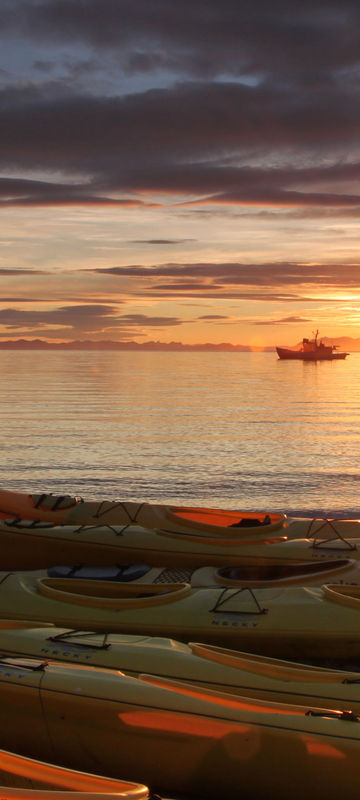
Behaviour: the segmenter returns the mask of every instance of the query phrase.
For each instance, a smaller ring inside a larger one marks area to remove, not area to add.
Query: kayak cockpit
[[[133,608],[164,604],[178,600],[187,595],[191,592],[191,587],[188,583],[166,584],[157,585],[149,584],[135,585],[130,583],[122,584],[106,581],[51,578],[36,579],[35,586],[38,593],[54,600],[71,603],[77,605],[88,606],[100,608]]]
[[[354,563],[349,559],[338,559],[334,560],[321,562],[310,562],[263,564],[259,563],[222,567],[216,571],[216,577],[230,583],[234,583],[243,581],[266,582],[271,582],[303,577],[305,578],[328,572],[333,573],[339,570],[347,569]]]
[[[195,528],[202,531],[206,528],[215,529],[219,532],[223,529],[232,528],[246,529],[250,528],[260,532],[272,530],[283,526],[286,520],[286,516],[279,513],[253,512],[195,507],[185,507],[173,506],[166,509],[166,518],[173,523],[177,521],[180,525],[189,528]]]

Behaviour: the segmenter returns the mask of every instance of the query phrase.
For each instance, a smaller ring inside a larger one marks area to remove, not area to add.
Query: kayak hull
[[[106,800],[150,800],[150,793],[147,787],[132,783],[117,780],[69,769],[63,767],[33,759],[8,751],[0,750],[0,792],[2,800]]]
[[[243,564],[268,564],[306,562],[323,562],[344,559],[360,560],[360,539],[351,538],[344,540],[333,535],[331,539],[289,539],[284,535],[275,535],[259,539],[249,536],[240,540],[235,536],[202,536],[151,530],[136,526],[90,526],[52,525],[46,522],[35,524],[31,521],[10,519],[0,522],[0,569],[22,570],[54,567],[60,564],[79,564],[96,567],[140,562],[156,567],[180,567],[227,566]]]
[[[71,567],[59,566],[44,570],[28,571],[28,577],[44,579],[50,577],[67,579],[102,580],[121,583],[130,582],[138,585],[149,584],[174,583],[185,581],[195,588],[229,587],[238,588],[263,588],[281,586],[321,586],[325,583],[338,583],[344,585],[360,585],[360,562],[353,559],[301,562],[289,564],[280,560],[277,564],[248,563],[239,559],[239,564],[226,567],[154,567],[140,563],[131,565],[96,568],[75,565]]]
[[[262,589],[193,588],[186,584],[115,584],[104,581],[46,578],[32,578],[23,573],[1,573],[0,578],[0,618],[9,617],[9,608],[14,619],[54,623],[59,626],[103,632],[115,632],[174,638],[183,641],[197,641],[285,658],[314,658],[357,659],[360,655],[360,587],[337,586],[329,587],[298,587]]]
[[[201,687],[275,702],[345,709],[351,708],[355,713],[360,713],[360,692],[359,673],[311,666],[222,648],[201,643],[185,644],[172,639],[122,634],[107,634],[105,642],[103,635],[71,631],[46,625],[34,628],[28,623],[0,620],[0,651],[12,657],[28,656],[98,667],[104,669],[117,669],[135,677],[145,672],[156,676],[195,684]]]
[[[86,770],[95,763],[103,773],[115,778],[121,773],[130,781],[136,773],[141,782],[157,791],[169,791],[213,798],[224,796],[240,800],[245,794],[257,800],[266,793],[284,800],[289,796],[289,781],[293,782],[292,798],[299,799],[314,790],[320,799],[336,800],[341,789],[350,800],[357,797],[360,789],[360,778],[357,768],[360,745],[359,726],[336,714],[334,718],[323,710],[311,709],[308,715],[302,707],[267,703],[227,694],[204,691],[195,686],[145,676],[139,681],[114,672],[38,662],[26,667],[19,661],[13,664],[8,663],[0,668],[0,695],[2,711],[7,723],[2,736],[14,749],[31,757],[44,758],[51,750],[55,761],[74,769]]]
[[[137,560],[142,551],[146,552],[146,563],[156,566],[234,564],[243,553],[242,546],[256,545],[308,538],[314,546],[323,545],[324,549],[340,546],[344,551],[353,549],[351,540],[360,539],[360,520],[329,520],[305,518],[288,518],[284,515],[215,509],[159,506],[145,503],[126,503],[118,501],[83,502],[76,498],[47,495],[28,495],[0,490],[0,509],[4,518],[0,528],[0,535],[4,546],[1,550],[0,569],[31,569],[77,562],[95,566],[126,563],[124,559]]]

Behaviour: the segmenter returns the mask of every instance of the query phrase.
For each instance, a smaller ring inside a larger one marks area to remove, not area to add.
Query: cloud
[[[178,279],[189,278],[196,278],[216,280],[219,284],[230,283],[242,285],[272,286],[282,284],[288,284],[298,285],[315,283],[316,285],[320,283],[326,286],[358,285],[360,264],[343,265],[340,270],[338,264],[309,264],[292,262],[254,263],[228,262],[204,263],[191,263],[185,264],[173,263],[151,266],[134,265],[96,268],[87,271],[113,276],[126,277],[142,277],[154,280],[158,278],[169,277]]]
[[[150,13],[148,0],[81,0],[2,0],[2,39],[18,56],[17,65],[1,75],[0,103],[2,111],[0,165],[3,171],[40,173],[43,181],[4,180],[0,186],[0,205],[18,207],[68,205],[162,208],[170,203],[204,206],[289,208],[302,212],[335,210],[339,214],[359,215],[360,158],[358,135],[360,121],[358,94],[360,7],[356,0],[325,0],[319,6],[306,0],[292,9],[282,0],[250,2],[234,0],[172,3],[152,0]],[[183,240],[155,238],[133,242],[173,246]],[[32,70],[24,81],[24,61],[26,53]],[[148,79],[127,83],[127,76],[142,75]],[[53,173],[61,174],[65,180],[55,183]],[[108,81],[108,92],[102,91],[101,80]],[[156,86],[155,75],[160,75],[163,85]]]
[[[48,73],[53,71],[55,67],[55,62],[47,60],[37,59],[39,60],[34,61],[33,67],[40,72],[47,74]]]
[[[359,207],[360,195],[352,195],[331,193],[331,194],[323,192],[319,193],[300,191],[290,191],[285,188],[279,190],[271,189],[259,188],[255,191],[250,188],[246,190],[235,192],[220,193],[212,196],[198,198],[196,201],[188,202],[187,205],[241,205],[245,206],[258,205],[256,206],[276,205],[281,207],[288,206],[307,206],[312,208],[317,206],[326,207],[347,208],[353,206]]]
[[[258,301],[293,302],[319,300],[320,291],[324,301],[333,302],[334,298],[331,294],[337,291],[358,291],[360,264],[350,264],[309,264],[290,262],[280,262],[256,264],[233,262],[220,262],[218,263],[196,263],[182,264],[174,263],[152,266],[133,265],[113,267],[99,267],[88,271],[115,278],[136,278],[136,295],[146,297],[159,297],[163,296],[241,299]],[[130,286],[127,291],[131,295],[134,289]],[[169,282],[164,282],[163,278],[171,278]]]
[[[146,203],[138,198],[122,198],[111,196],[93,194],[90,186],[85,184],[62,184],[28,179],[0,178],[0,207],[63,206],[71,206],[75,205],[88,206],[114,206],[132,208],[145,206],[154,207],[153,203]]]
[[[50,274],[47,270],[29,269],[17,268],[0,268],[0,276],[8,277],[13,276],[22,276],[31,277],[39,275],[43,275]]]
[[[147,327],[161,327],[174,326],[181,325],[183,321],[178,318],[174,317],[150,317],[145,315],[139,314],[128,314],[122,316],[121,321],[126,323],[126,324],[146,326]]]
[[[200,320],[228,320],[231,318],[224,315],[214,314],[212,315],[203,315],[197,318]]]
[[[174,293],[174,296],[184,294],[189,295],[199,293],[205,296],[209,292],[213,292],[214,290],[221,289],[221,285],[213,282],[209,284],[205,282],[180,280],[167,283],[156,283],[156,292]],[[153,288],[149,285],[150,292],[153,292]]]
[[[264,86],[251,87],[227,82],[199,83],[191,82],[121,97],[97,97],[86,95],[54,95],[48,87],[30,86],[0,92],[0,102],[3,108],[0,159],[1,169],[63,173],[64,182],[3,178],[0,184],[1,205],[109,205],[129,207],[163,207],[167,202],[186,203],[224,205],[358,209],[360,205],[359,189],[360,161],[356,157],[360,119],[360,107],[350,92],[338,87],[319,96],[311,91],[289,96],[287,89]],[[354,152],[348,163],[343,163],[343,151]],[[146,240],[160,244],[164,239]],[[83,177],[74,182],[74,174]]]
[[[69,90],[61,96],[53,96],[53,87],[29,85],[2,91],[0,97],[4,111],[2,139],[5,152],[0,155],[9,159],[12,152],[25,162],[33,156],[42,156],[42,163],[60,166],[69,157],[85,169],[89,164],[89,159],[97,155],[100,163],[91,165],[93,169],[106,172],[107,159],[116,159],[119,166],[128,167],[124,157],[130,158],[130,167],[143,166],[152,161],[155,153],[159,165],[167,163],[176,165],[176,158],[199,156],[205,165],[207,155],[228,159],[245,149],[263,147],[266,151],[295,143],[301,148],[321,142],[323,147],[352,138],[357,143],[357,129],[360,113],[351,92],[338,88],[319,97],[311,92],[300,92],[291,102],[287,89],[264,86],[249,87],[233,82],[188,82],[125,96],[97,97],[86,94],[72,96]],[[27,119],[27,138],[24,146],[21,123]],[[22,154],[19,147],[20,140],[24,147]],[[267,130],[262,126],[267,119]]]
[[[269,76],[280,81],[325,84],[339,72],[350,69],[358,60],[359,7],[355,0],[343,0],[341,6],[334,0],[326,0],[316,6],[308,0],[290,8],[284,0],[273,0],[270,6],[267,0],[245,0],[240,4],[234,0],[210,0],[200,3],[185,0],[180,4],[152,0],[151,11],[147,0],[130,1],[106,0],[45,0],[11,0],[2,10],[2,26],[6,32],[33,38],[34,42],[50,42],[57,44],[85,45],[101,53],[114,52],[125,70],[132,72],[173,71],[192,75],[211,76],[227,74],[243,76]]]
[[[39,303],[44,302],[42,299],[38,298],[28,297],[30,298],[18,296],[14,297],[8,296],[0,296],[0,303]]]
[[[186,311],[187,322],[219,330],[221,325],[236,325],[240,310],[257,302],[255,317],[268,302],[266,324],[303,324],[313,303],[334,303],[343,290],[350,298],[358,293],[356,222],[360,215],[359,2],[354,0],[303,1],[291,7],[283,0],[222,0],[185,0],[180,4],[159,0],[43,0],[2,0],[0,41],[5,69],[0,70],[0,201],[6,233],[0,275],[3,280],[0,319],[2,330],[45,332],[49,336],[90,336],[143,337],[151,329],[168,330],[183,323],[175,305]],[[28,285],[24,278],[49,275],[53,278]],[[32,306],[25,293],[44,296]],[[192,302],[194,319],[188,320]],[[325,263],[309,263],[317,257]]]
[[[187,243],[197,241],[196,239],[192,238],[185,238],[183,239],[148,239],[150,240],[142,239],[130,240],[130,243],[137,244],[160,245],[175,245]]]
[[[271,325],[271,326],[280,324],[299,323],[308,323],[313,320],[299,316],[290,316],[281,319],[261,320],[256,320],[251,324],[258,325]]]
[[[112,305],[88,304],[81,304],[56,307],[50,310],[21,310],[11,307],[0,309],[0,329],[2,329],[2,335],[20,333],[34,336],[42,333],[48,337],[64,338],[100,336],[111,331],[116,331],[116,339],[126,338],[130,335],[142,336],[147,328],[161,328],[178,326],[182,324],[182,320],[176,317],[149,316],[142,314],[120,314],[118,307]]]

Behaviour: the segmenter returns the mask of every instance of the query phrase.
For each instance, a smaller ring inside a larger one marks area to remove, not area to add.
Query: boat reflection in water
[[[301,349],[297,350],[289,348],[277,347],[276,348],[278,355],[281,360],[292,359],[308,361],[327,360],[334,360],[345,359],[348,353],[344,352],[335,352],[337,345],[325,345],[322,340],[318,341],[318,335],[319,331],[317,330],[314,334],[314,339],[310,340],[306,338],[303,338]]]

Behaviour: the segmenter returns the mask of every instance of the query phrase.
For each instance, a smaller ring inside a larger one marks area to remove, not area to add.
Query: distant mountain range
[[[154,341],[140,343],[133,341],[122,342],[107,340],[93,341],[89,340],[54,342],[39,339],[33,340],[17,339],[19,340],[12,340],[0,341],[0,349],[63,350],[109,350],[142,351],[236,351],[243,352],[255,350],[262,351],[264,350],[273,351],[275,347],[252,347],[227,343],[216,344],[210,343],[189,345],[178,342],[162,343],[164,342]]]
[[[270,352],[275,350],[275,346],[266,346],[234,345],[226,342],[218,344],[209,343],[188,345],[180,342],[163,343],[155,341],[140,343],[134,341],[120,342],[108,340],[96,341],[87,340],[54,342],[38,339],[32,340],[19,339],[13,340],[0,341],[0,349],[9,350],[85,350],[142,351],[220,351],[241,352],[264,351]],[[360,351],[360,338],[342,337],[335,338],[321,337],[322,341],[326,344],[336,345],[339,350],[355,352]],[[296,344],[294,348],[298,347],[300,343]]]

